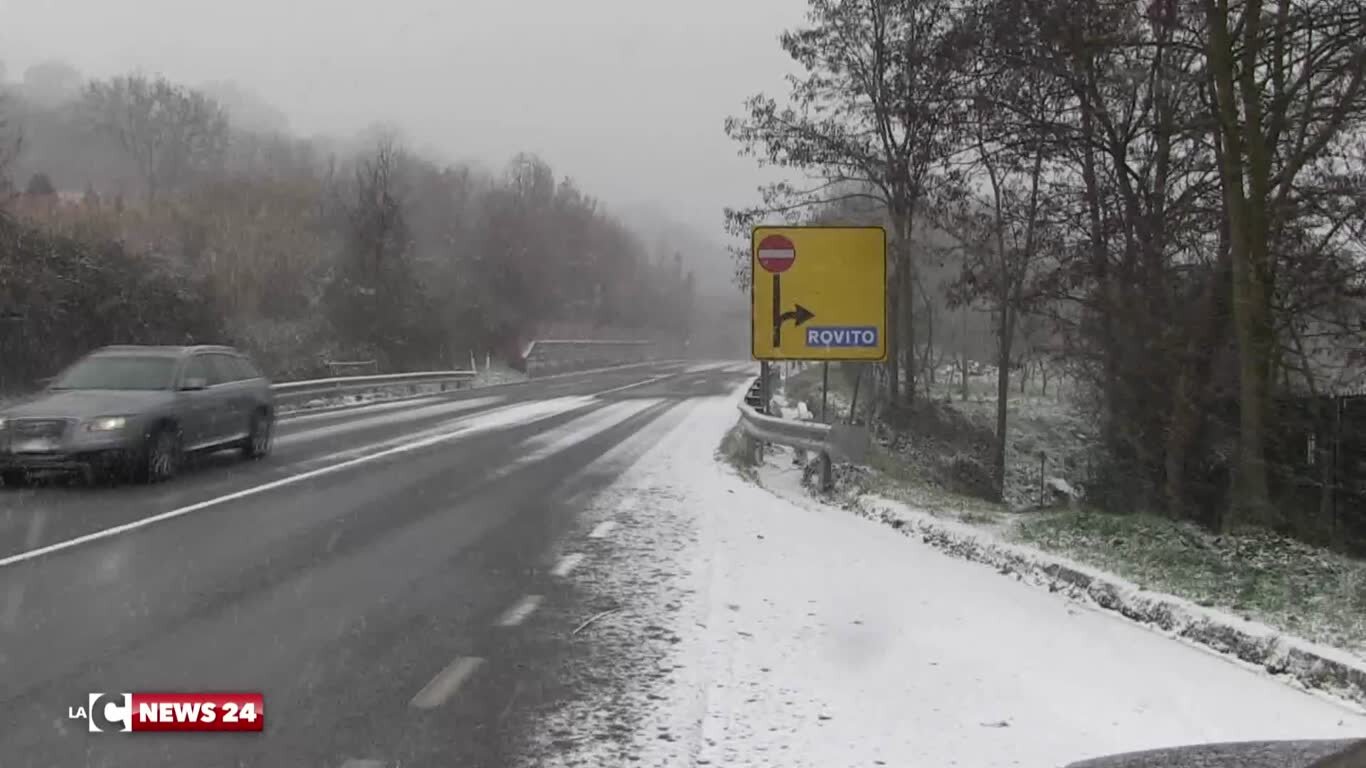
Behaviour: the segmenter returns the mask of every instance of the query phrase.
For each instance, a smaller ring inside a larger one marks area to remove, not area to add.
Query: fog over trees
[[[467,365],[471,355],[513,358],[527,341],[550,333],[654,339],[683,350],[695,316],[744,305],[734,289],[705,296],[695,288],[697,266],[725,262],[724,250],[662,216],[631,223],[534,153],[518,154],[501,167],[448,163],[411,147],[376,114],[376,127],[357,136],[301,137],[291,133],[287,114],[235,82],[188,84],[141,72],[89,79],[62,61],[47,61],[7,75],[0,85],[0,228],[0,306],[13,318],[0,332],[0,390],[23,390],[96,345],[117,342],[228,342],[250,349],[274,377],[285,378],[319,373],[328,359],[376,359],[384,371]],[[743,328],[720,343],[743,349]]]
[[[1105,468],[1095,484],[1119,508],[1151,510],[1226,530],[1252,523],[1317,538],[1340,534],[1324,483],[1322,509],[1303,512],[1282,501],[1340,456],[1312,436],[1331,434],[1331,412],[1306,413],[1307,396],[1346,393],[1361,388],[1366,194],[1366,9],[1352,0],[1268,3],[1252,0],[1157,0],[1141,3],[1094,0],[810,0],[806,23],[781,35],[797,72],[787,93],[756,95],[725,126],[741,151],[790,175],[728,213],[733,232],[780,220],[885,224],[890,234],[890,362],[881,372],[878,397],[888,418],[918,409],[940,356],[965,353],[958,318],[968,309],[989,349],[973,349],[999,371],[995,477],[1001,479],[1008,433],[1005,393],[1041,356],[1082,384],[1103,432]]]

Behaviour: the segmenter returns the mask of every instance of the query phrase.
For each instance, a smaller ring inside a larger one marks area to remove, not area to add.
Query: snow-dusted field
[[[599,529],[610,520],[612,532],[573,577],[592,603],[615,607],[576,636],[587,647],[579,662],[603,681],[601,697],[577,702],[539,721],[525,764],[592,766],[1054,766],[1098,754],[1207,741],[1366,736],[1366,717],[1341,703],[1317,697],[1203,651],[961,560],[838,509],[787,500],[745,481],[713,455],[723,435],[735,422],[739,389],[732,398],[705,401],[594,501],[582,525]]]

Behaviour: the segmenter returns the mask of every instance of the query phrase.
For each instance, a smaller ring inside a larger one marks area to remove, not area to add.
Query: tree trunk
[[[1234,500],[1221,526],[1225,531],[1243,524],[1273,525],[1278,519],[1269,499],[1264,440],[1269,397],[1273,330],[1271,324],[1266,183],[1270,172],[1260,118],[1258,98],[1245,99],[1240,112],[1236,80],[1253,77],[1249,58],[1257,55],[1255,38],[1251,50],[1243,50],[1243,67],[1235,66],[1227,0],[1206,0],[1205,9],[1208,32],[1207,54],[1219,121],[1218,159],[1225,212],[1228,221],[1232,278],[1232,305],[1239,360],[1239,435],[1237,460],[1234,473]],[[1253,25],[1260,20],[1260,3],[1249,3],[1243,25]],[[1251,37],[1256,29],[1245,30]]]
[[[901,304],[902,325],[899,330],[903,357],[906,367],[903,405],[908,408],[914,404],[916,375],[916,354],[914,324],[914,299],[913,294],[915,283],[911,243],[913,228],[911,206],[907,203],[895,220],[897,233],[899,268],[897,281]]]
[[[887,292],[886,343],[887,361],[885,365],[887,374],[886,390],[883,394],[888,405],[895,405],[898,399],[900,377],[899,373],[898,322],[900,315],[899,281],[895,277],[898,271],[894,264],[888,279]]]
[[[996,424],[996,439],[994,447],[993,468],[999,494],[998,500],[1004,500],[1008,414],[1008,406],[1010,367],[1010,355],[1013,338],[1014,314],[1008,303],[1001,308],[999,332]]]
[[[903,405],[908,408],[913,405],[916,394],[917,361],[915,335],[913,289],[913,278],[909,242],[904,245],[903,257],[905,267],[901,274],[901,291],[903,298],[902,312],[904,317],[904,323],[902,327],[902,346],[906,367]]]
[[[962,321],[962,337],[960,355],[960,379],[961,383],[960,400],[965,402],[968,398],[969,391],[968,380],[968,359],[967,355],[968,343],[968,311],[965,307],[960,314]]]
[[[1179,373],[1173,389],[1174,398],[1164,455],[1166,480],[1165,495],[1169,515],[1178,519],[1187,517],[1185,475],[1187,460],[1196,438],[1207,404],[1207,390],[1214,363],[1214,350],[1224,346],[1229,328],[1227,318],[1231,261],[1227,227],[1220,227],[1218,258],[1193,315],[1192,332],[1189,336],[1183,360],[1179,362]]]
[[[926,377],[927,388],[935,384],[935,375],[933,355],[934,321],[935,310],[933,305],[928,301],[928,297],[924,297],[926,309],[926,337],[922,359],[921,367]]]

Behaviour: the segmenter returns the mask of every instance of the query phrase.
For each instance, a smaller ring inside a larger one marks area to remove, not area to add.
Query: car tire
[[[147,437],[144,445],[134,462],[133,473],[135,482],[156,483],[168,481],[177,475],[183,461],[183,446],[180,431],[171,425],[155,428]]]
[[[251,460],[259,460],[269,455],[273,446],[273,435],[274,421],[266,411],[258,410],[252,415],[247,437],[243,441],[241,448],[241,454],[244,459]]]
[[[26,472],[22,470],[6,470],[0,473],[0,482],[7,488],[19,488],[28,485],[28,477]]]

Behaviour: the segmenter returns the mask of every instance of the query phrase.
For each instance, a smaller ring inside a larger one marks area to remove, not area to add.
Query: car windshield
[[[155,356],[99,356],[86,359],[76,364],[57,379],[50,388],[61,390],[162,390],[170,386],[175,364],[174,358]]]

